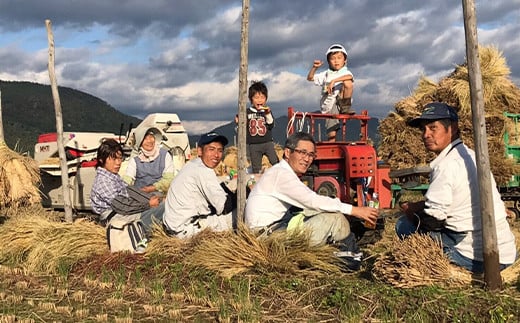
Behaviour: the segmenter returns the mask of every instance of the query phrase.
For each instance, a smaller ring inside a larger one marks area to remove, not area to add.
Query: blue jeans
[[[163,216],[165,209],[164,201],[154,208],[151,208],[141,213],[141,222],[142,222],[148,237],[150,234],[152,225],[155,223],[161,224]]]
[[[402,215],[397,221],[395,226],[396,232],[399,238],[402,239],[416,232],[430,235],[435,240],[441,240],[444,254],[449,258],[450,262],[466,269],[474,273],[484,273],[484,263],[481,261],[474,260],[467,257],[458,252],[455,247],[459,242],[463,240],[466,235],[466,232],[456,232],[448,229],[444,229],[438,232],[422,230],[405,215]],[[500,270],[505,269],[508,265],[500,264]]]

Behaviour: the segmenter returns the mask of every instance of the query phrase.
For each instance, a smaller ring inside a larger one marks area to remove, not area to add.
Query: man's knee
[[[317,231],[325,232],[329,236],[335,241],[341,240],[347,237],[351,233],[350,227],[350,223],[342,213],[327,213],[318,214],[307,219],[305,222],[312,227],[312,230]]]

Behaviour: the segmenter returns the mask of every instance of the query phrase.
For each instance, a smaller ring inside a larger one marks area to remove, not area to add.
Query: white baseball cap
[[[331,53],[337,52],[341,52],[348,56],[347,52],[344,47],[340,44],[332,44],[328,49],[326,53],[326,56]]]

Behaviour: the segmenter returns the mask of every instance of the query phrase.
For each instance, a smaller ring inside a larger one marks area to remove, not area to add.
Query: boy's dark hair
[[[336,53],[338,52],[332,52],[328,54],[327,53],[326,60],[327,58],[327,62],[329,62],[330,58],[331,55]],[[347,59],[347,55],[343,53],[342,53],[346,62]]]
[[[96,160],[97,160],[97,167],[104,167],[105,164],[108,157],[116,158],[123,156],[123,150],[121,144],[114,139],[105,139],[98,148]]]
[[[252,81],[252,83],[250,87],[249,86],[248,95],[250,101],[251,101],[254,95],[258,93],[264,94],[267,100],[268,96],[268,90],[265,84],[261,81]]]
[[[302,132],[296,132],[289,136],[286,141],[284,147],[289,149],[292,151],[296,148],[300,140],[301,141],[309,141],[313,143],[313,145],[316,145],[316,143],[313,137],[313,136],[308,133]]]

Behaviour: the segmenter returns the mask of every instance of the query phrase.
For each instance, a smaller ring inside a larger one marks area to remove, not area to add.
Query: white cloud
[[[148,1],[145,6],[137,2],[124,6],[105,1],[73,2],[27,0],[23,11],[15,6],[2,6],[0,13],[0,79],[49,83],[47,67],[48,53],[44,23],[39,17],[52,13],[56,53],[56,71],[59,84],[77,89],[99,97],[121,111],[141,117],[150,112],[176,111],[196,132],[208,130],[213,125],[231,121],[238,107],[238,75],[240,60],[241,5],[236,1],[210,0],[179,2],[173,7],[161,1]],[[291,2],[267,0],[251,4],[249,39],[249,80],[264,80],[269,88],[269,103],[277,116],[285,114],[289,105],[308,111],[318,110],[319,89],[306,80],[306,74],[314,59],[323,59],[326,48],[332,43],[343,42],[349,53],[349,67],[355,75],[354,107],[362,107],[378,117],[384,117],[398,99],[408,95],[423,74],[435,80],[453,70],[455,64],[462,63],[465,57],[464,34],[461,4],[448,0],[441,0],[434,3],[411,1],[347,1],[325,4],[310,0],[298,1],[297,7]],[[477,15],[482,21],[479,30],[479,41],[484,44],[493,44],[503,51],[511,69],[513,82],[520,81],[519,1],[498,0],[491,2],[479,0],[477,4]]]

